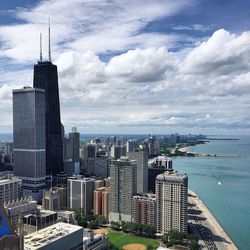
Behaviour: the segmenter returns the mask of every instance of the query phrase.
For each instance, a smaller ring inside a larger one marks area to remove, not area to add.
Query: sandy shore
[[[191,203],[195,204],[198,209],[202,212],[201,215],[202,217],[206,218],[206,222],[204,222],[205,226],[208,226],[211,231],[212,231],[213,235],[223,238],[223,241],[219,241],[215,239],[214,240],[215,243],[218,249],[236,250],[238,249],[234,244],[233,242],[225,232],[215,218],[204,204],[199,198],[197,194],[194,192],[190,190],[188,190],[189,196],[188,198],[190,203]]]
[[[177,149],[179,150],[179,151],[184,153],[188,153],[188,147],[182,147]]]

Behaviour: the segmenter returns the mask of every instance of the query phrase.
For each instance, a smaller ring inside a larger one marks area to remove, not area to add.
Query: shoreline
[[[237,154],[225,154],[209,153],[200,153],[192,151],[189,151],[189,146],[184,146],[179,148],[178,147],[178,151],[179,151],[185,154],[193,154],[195,158],[196,157],[239,157],[239,155]]]
[[[202,225],[202,223],[210,229],[214,237],[214,241],[218,249],[232,250],[236,250],[238,249],[234,243],[230,238],[216,219],[199,197],[195,192],[189,189],[188,192],[188,199],[190,203],[194,203],[201,212],[202,217],[206,218],[205,222],[201,222]]]

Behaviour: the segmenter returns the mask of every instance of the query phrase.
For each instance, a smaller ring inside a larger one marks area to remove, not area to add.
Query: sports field
[[[159,245],[158,241],[156,240],[146,238],[142,237],[135,236],[128,234],[126,234],[122,232],[110,231],[108,234],[108,239],[110,242],[121,250],[122,250],[125,245],[132,244],[140,244],[145,245],[147,248],[151,246],[153,247],[150,249],[156,249]]]

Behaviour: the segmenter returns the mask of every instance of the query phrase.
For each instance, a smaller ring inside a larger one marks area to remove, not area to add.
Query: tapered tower
[[[33,84],[34,88],[39,88],[45,90],[45,112],[46,134],[46,175],[55,175],[63,171],[63,147],[61,126],[60,109],[59,95],[58,82],[58,77],[57,66],[51,62],[50,37],[50,24],[48,30],[49,38],[48,61],[42,61],[42,56],[40,56],[40,60],[34,67],[34,71]]]

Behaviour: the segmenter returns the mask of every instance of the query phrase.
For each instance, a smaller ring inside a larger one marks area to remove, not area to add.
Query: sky
[[[250,134],[250,1],[246,0],[124,0],[48,0],[44,1],[26,0],[14,0],[10,1],[0,0],[0,133],[11,133],[13,125],[12,108],[12,90],[26,86],[32,86],[33,76],[33,67],[39,58],[39,37],[41,32],[43,39],[43,59],[48,60],[48,20],[50,16],[52,60],[58,67],[61,111],[61,118],[66,131],[76,126],[81,133],[86,134],[92,133],[143,134],[151,133],[156,134],[185,133],[200,134]]]

